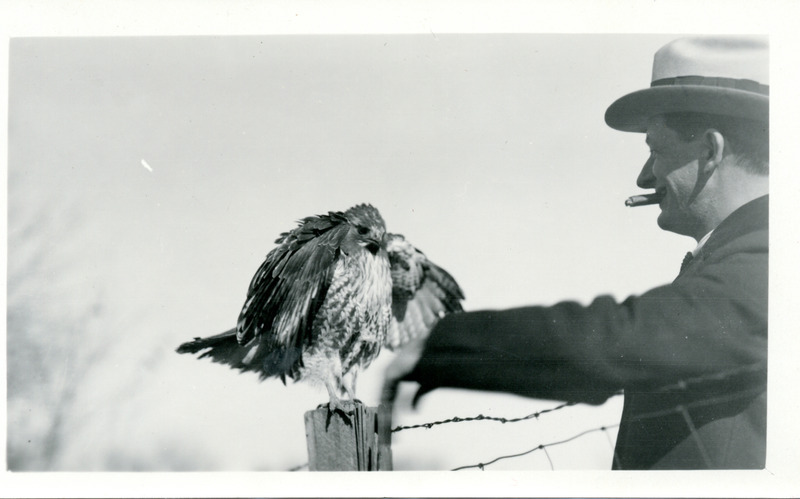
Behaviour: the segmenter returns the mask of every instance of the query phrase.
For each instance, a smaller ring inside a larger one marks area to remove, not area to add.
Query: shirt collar
[[[705,244],[713,232],[713,230],[711,230],[699,241],[695,249],[693,251],[692,249],[692,254],[695,258],[701,249]]]

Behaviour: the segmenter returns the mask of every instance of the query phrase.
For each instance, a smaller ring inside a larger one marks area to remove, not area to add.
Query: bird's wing
[[[257,361],[263,366],[265,376],[289,374],[300,361],[300,353],[303,345],[312,343],[313,319],[324,301],[333,276],[335,262],[339,255],[339,245],[349,229],[339,211],[328,215],[305,218],[295,230],[283,234],[276,242],[281,244],[269,253],[251,281],[245,303],[240,314],[237,329],[237,341],[248,350],[242,362],[251,365]]]
[[[386,247],[390,262],[393,286],[392,301],[393,318],[386,342],[387,347],[393,350],[413,340],[427,337],[440,318],[449,313],[463,311],[461,302],[464,298],[463,292],[453,277],[446,271],[432,262],[421,252],[400,235],[388,233]]]

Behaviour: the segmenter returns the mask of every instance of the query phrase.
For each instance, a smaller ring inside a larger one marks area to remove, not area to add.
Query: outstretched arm
[[[416,366],[404,379],[420,382],[422,394],[440,386],[508,392],[524,396],[600,404],[619,389],[656,387],[721,371],[762,363],[766,366],[767,334],[766,271],[757,261],[758,255],[740,254],[728,261],[709,265],[699,274],[618,303],[609,296],[599,297],[586,307],[571,301],[548,307],[524,307],[507,310],[470,312],[446,316],[434,329]],[[738,271],[734,273],[725,270],[732,264]]]

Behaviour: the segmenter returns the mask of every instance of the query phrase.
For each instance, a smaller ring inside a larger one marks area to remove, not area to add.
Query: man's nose
[[[643,188],[655,188],[655,177],[653,173],[653,159],[651,155],[645,163],[637,179],[636,183],[638,187]]]

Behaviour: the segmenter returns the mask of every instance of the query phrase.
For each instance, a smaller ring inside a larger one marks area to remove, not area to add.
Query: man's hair
[[[769,175],[769,126],[768,122],[759,121],[705,113],[689,112],[663,114],[665,126],[676,132],[682,140],[687,141],[692,140],[709,129],[714,129],[720,132],[725,139],[726,148],[730,147],[730,152],[738,158],[740,166],[751,173],[765,175]]]

